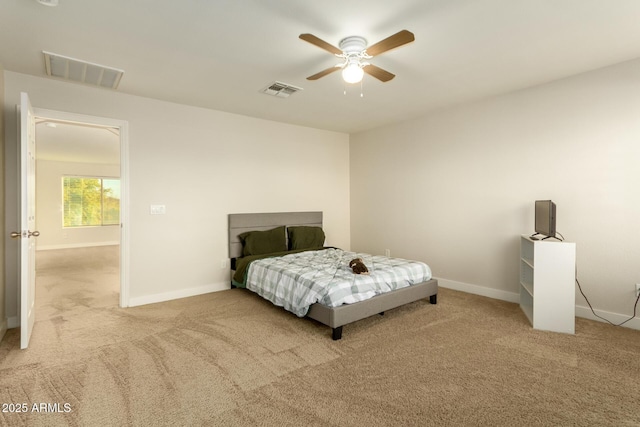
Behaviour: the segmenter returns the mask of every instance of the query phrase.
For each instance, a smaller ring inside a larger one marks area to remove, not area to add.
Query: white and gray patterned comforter
[[[281,306],[300,317],[306,316],[310,306],[317,302],[330,307],[335,307],[368,299],[376,295],[426,281],[431,279],[431,271],[428,265],[421,262],[345,251],[338,249],[325,249],[297,253],[254,261],[248,266],[246,287],[276,305]],[[355,258],[362,258],[370,273],[369,275],[355,275],[349,267],[349,261]]]

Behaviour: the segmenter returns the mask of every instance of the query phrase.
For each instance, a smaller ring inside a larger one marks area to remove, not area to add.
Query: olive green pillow
[[[287,230],[289,241],[289,250],[306,249],[323,247],[325,239],[325,234],[321,227],[305,226],[293,226],[287,228]]]
[[[281,226],[270,230],[262,231],[253,231],[240,234],[239,237],[243,244],[243,256],[258,255],[266,254],[285,251],[287,250],[285,226]]]

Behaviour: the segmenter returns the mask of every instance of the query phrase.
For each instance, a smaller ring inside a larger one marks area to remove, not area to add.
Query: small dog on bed
[[[370,274],[368,269],[361,258],[357,258],[350,261],[349,266],[353,270],[354,274],[362,274],[366,275]]]

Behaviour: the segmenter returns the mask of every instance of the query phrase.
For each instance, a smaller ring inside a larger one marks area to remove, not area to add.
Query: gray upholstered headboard
[[[317,226],[322,227],[323,216],[322,212],[282,212],[280,213],[251,213],[229,214],[229,258],[236,258],[242,256],[242,244],[238,236],[244,232],[257,230],[262,231],[272,229],[279,226]]]

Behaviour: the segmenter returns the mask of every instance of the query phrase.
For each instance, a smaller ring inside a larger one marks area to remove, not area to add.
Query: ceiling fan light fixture
[[[364,51],[367,46],[367,41],[365,38],[358,36],[350,36],[345,38],[340,41],[339,46],[343,53],[350,54],[357,54]]]
[[[342,73],[343,80],[347,83],[353,84],[358,83],[363,80],[364,71],[357,62],[352,62],[343,68]]]
[[[415,40],[414,34],[407,30],[402,30],[394,34],[379,42],[367,47],[367,40],[359,36],[352,36],[342,39],[339,44],[339,48],[309,33],[300,34],[299,38],[304,41],[308,42],[344,60],[342,63],[324,70],[308,77],[307,80],[316,80],[342,68],[342,76],[344,81],[351,84],[361,82],[364,74],[364,67],[366,67],[366,73],[382,82],[386,82],[394,78],[395,75],[374,65],[364,62],[387,51],[400,47]]]

